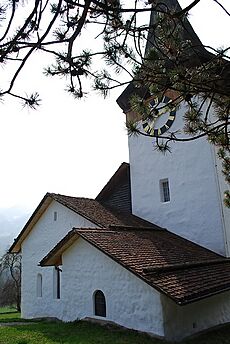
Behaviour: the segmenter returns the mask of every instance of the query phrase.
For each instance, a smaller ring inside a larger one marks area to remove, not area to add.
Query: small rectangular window
[[[168,179],[162,179],[164,180],[160,180],[160,190],[161,198],[161,202],[169,202],[170,200],[170,194],[169,183]]]
[[[57,221],[57,211],[54,211],[54,221]]]
[[[39,272],[37,275],[37,297],[42,297],[42,276]]]

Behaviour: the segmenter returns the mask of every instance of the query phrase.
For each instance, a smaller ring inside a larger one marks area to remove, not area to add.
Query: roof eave
[[[56,246],[39,262],[39,265],[43,267],[50,266],[55,266],[62,265],[62,256],[63,252],[67,250],[79,237],[79,236],[73,228],[60,242],[58,242]]]
[[[78,231],[76,228],[76,231],[81,238],[97,249],[107,256],[120,265],[133,274],[138,278],[140,278],[140,279],[151,287],[158,292],[163,294],[168,297],[172,300],[179,305],[181,305],[180,304],[177,299],[176,299],[166,292],[161,288],[158,286],[156,286],[149,282],[148,280],[138,273],[134,271],[133,270],[133,269],[119,261],[113,256],[93,242],[89,240],[82,235],[81,234],[81,230]]]
[[[174,300],[178,305],[182,306],[186,306],[186,305],[200,301],[201,301],[208,298],[225,292],[230,291],[230,286],[224,288],[223,289],[214,291],[215,292],[210,292],[205,295],[200,296],[196,296],[190,299],[186,299],[178,300],[174,299]]]
[[[87,220],[98,226],[98,227],[102,228],[103,226],[102,224],[96,221],[89,216],[88,216],[80,211],[76,210],[75,208],[68,204],[67,204],[63,201],[60,199],[54,197],[56,196],[53,196],[53,199],[62,205],[71,210],[77,214],[81,216]]]
[[[197,296],[193,298],[189,299],[180,299],[176,298],[166,291],[158,286],[157,286],[149,281],[143,276],[136,272],[131,268],[119,261],[113,256],[93,242],[89,240],[82,235],[81,234],[81,230],[76,230],[76,231],[80,237],[86,241],[100,251],[122,266],[129,271],[142,280],[151,287],[158,292],[161,293],[176,303],[177,305],[182,306],[205,299],[207,298],[230,290],[230,286],[226,288],[219,290],[210,293],[210,292],[205,295],[197,297]]]
[[[55,201],[76,213],[99,227],[103,227],[101,223],[98,222],[86,215],[67,204],[63,201],[54,196],[56,195],[55,194],[49,193],[47,193],[39,204],[21,231],[18,236],[14,241],[14,242],[9,249],[10,254],[11,253],[19,253],[21,250],[21,245],[34,226],[38,221],[42,215],[47,209],[53,200],[54,201]]]
[[[128,266],[117,260],[115,257],[105,250],[104,250],[94,242],[85,237],[83,231],[87,229],[83,230],[79,228],[73,228],[41,261],[39,265],[43,267],[48,266],[55,266],[62,265],[62,256],[63,252],[67,250],[77,240],[81,237],[84,240],[107,256],[133,274],[151,287],[158,292],[164,295],[173,301],[180,306],[185,306],[191,303],[197,302],[207,298],[230,290],[230,286],[225,287],[220,290],[217,290],[213,292],[209,292],[205,295],[199,296],[195,296],[188,299],[176,298],[166,291],[153,283],[152,283],[142,275],[138,273]]]

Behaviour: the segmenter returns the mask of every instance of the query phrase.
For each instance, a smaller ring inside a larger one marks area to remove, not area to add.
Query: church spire
[[[184,14],[182,19],[178,19],[177,14],[183,10],[177,0],[152,0],[152,9],[150,17],[149,29],[145,51],[145,55],[146,57],[148,52],[156,47],[158,39],[157,35],[157,31],[159,22],[159,14],[166,13],[170,14],[169,18],[172,18],[172,25],[180,30],[180,42],[188,42],[188,47],[186,50],[185,58],[180,61],[181,65],[185,67],[195,67],[210,61],[214,56],[213,54],[207,51],[202,43],[188,20]],[[132,81],[117,99],[117,103],[126,114],[130,109],[130,105],[129,100],[132,95],[136,94],[141,97],[148,98],[149,95],[148,88],[144,86],[137,89]],[[170,69],[170,59],[168,59],[167,64]],[[172,14],[175,14],[175,21],[173,18]]]
[[[172,25],[180,25],[180,33],[181,41],[190,41],[190,65],[192,66],[207,62],[213,57],[213,54],[209,53],[204,47],[202,43],[185,15],[183,15],[183,19],[179,20],[176,14],[180,15],[179,14],[182,10],[181,6],[177,0],[163,0],[165,1],[158,0],[154,0],[152,6],[153,10],[151,12],[147,42],[146,47],[146,54],[152,47],[153,49],[157,39],[155,29],[158,24],[159,20],[159,14],[162,13],[175,14],[175,24],[172,19]]]

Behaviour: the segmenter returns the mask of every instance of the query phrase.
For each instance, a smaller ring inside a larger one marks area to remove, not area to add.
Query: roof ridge
[[[95,232],[100,231],[112,233],[115,233],[119,231],[121,232],[136,231],[152,231],[156,230],[163,231],[167,229],[161,228],[156,228],[156,229],[153,227],[139,227],[127,226],[123,225],[123,226],[110,225],[107,227],[96,228],[88,227],[73,227],[73,230],[85,232],[84,231],[90,232],[89,231]]]
[[[109,228],[117,229],[120,230],[118,229],[125,231],[131,231],[138,230],[136,231],[144,230],[148,231],[157,230],[161,231],[162,230],[167,230],[166,228],[160,227],[156,225],[152,224],[152,227],[148,226],[150,227],[145,226],[141,227],[136,226],[120,225],[109,225]]]
[[[88,232],[86,233],[93,232],[98,233],[98,232],[102,233],[100,232],[106,233],[104,232],[109,233],[116,233],[112,230],[108,230],[107,228],[73,228],[74,232],[77,233],[81,233]]]
[[[76,199],[80,199],[93,200],[97,202],[98,204],[99,202],[93,198],[85,197],[74,196],[61,194],[59,193],[53,193],[47,192],[47,194],[46,195],[51,197],[60,196],[64,197],[68,197]]]

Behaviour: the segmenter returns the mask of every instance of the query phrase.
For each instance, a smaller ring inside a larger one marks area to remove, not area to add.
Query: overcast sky
[[[125,116],[116,104],[116,99],[122,90],[111,92],[110,97],[105,100],[101,97],[95,94],[83,100],[75,100],[64,91],[65,86],[63,82],[41,76],[35,58],[23,74],[18,87],[23,87],[29,83],[32,84],[32,90],[38,90],[42,99],[42,106],[36,111],[30,111],[23,109],[20,103],[9,98],[0,107],[0,149],[1,158],[0,181],[0,236],[6,236],[10,237],[17,234],[28,216],[32,212],[46,192],[53,192],[82,197],[95,197],[100,190],[123,161],[128,161],[128,153],[127,136],[125,128]],[[230,46],[230,17],[223,12],[213,0],[202,0],[192,12],[189,18],[195,30],[204,44],[216,47]],[[219,0],[230,12],[230,0]],[[188,5],[192,0],[179,0],[182,7]]]

